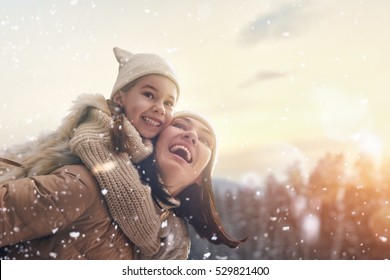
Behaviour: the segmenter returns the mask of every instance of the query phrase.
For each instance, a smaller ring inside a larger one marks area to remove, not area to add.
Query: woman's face
[[[171,195],[175,196],[185,188],[201,179],[201,174],[209,162],[215,145],[215,139],[207,126],[197,119],[189,117],[180,117],[173,120],[170,126],[164,129],[160,134],[156,144],[156,162],[159,173],[163,182],[167,187]]]

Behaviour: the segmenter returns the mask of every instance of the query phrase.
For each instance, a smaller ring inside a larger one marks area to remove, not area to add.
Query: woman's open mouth
[[[192,161],[192,155],[188,148],[182,145],[174,145],[168,150],[172,153],[173,153],[182,158],[188,163],[191,163]]]

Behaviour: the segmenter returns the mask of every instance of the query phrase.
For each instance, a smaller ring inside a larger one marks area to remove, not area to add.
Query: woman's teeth
[[[191,162],[192,158],[192,156],[190,152],[185,146],[180,145],[176,145],[172,147],[171,147],[170,151],[178,155],[184,159],[189,163]]]

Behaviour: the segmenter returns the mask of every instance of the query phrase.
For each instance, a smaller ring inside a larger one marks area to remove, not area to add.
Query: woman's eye
[[[185,130],[186,128],[184,124],[178,123],[173,123],[172,126],[173,126],[180,129]]]
[[[199,140],[208,147],[211,147],[210,141],[208,139],[204,138],[200,138]]]

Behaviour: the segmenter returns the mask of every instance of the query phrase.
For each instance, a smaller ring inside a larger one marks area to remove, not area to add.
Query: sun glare
[[[379,136],[371,132],[368,132],[364,133],[360,133],[354,136],[353,139],[355,140],[358,147],[359,151],[360,152],[372,158],[376,163],[380,163],[380,162],[383,157],[383,143]]]

